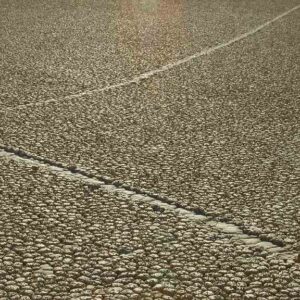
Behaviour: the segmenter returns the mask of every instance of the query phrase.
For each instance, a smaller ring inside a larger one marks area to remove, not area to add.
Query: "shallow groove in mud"
[[[104,92],[112,90],[133,84],[137,84],[143,80],[150,78],[156,75],[167,71],[198,58],[204,56],[209,55],[214,52],[218,50],[236,43],[245,39],[253,35],[262,30],[266,27],[274,23],[292,13],[300,8],[300,4],[295,6],[270,20],[252,29],[229,40],[214,46],[205,49],[192,55],[183,58],[176,61],[171,62],[156,69],[151,70],[136,76],[131,79],[125,79],[121,82],[112,84],[104,87],[87,90],[82,92],[69,95],[62,97],[45,100],[32,103],[22,104],[15,107],[7,107],[0,112],[11,111],[17,109],[21,109],[29,107],[42,105],[59,102],[65,100],[73,100],[87,95],[91,95],[95,93]]]
[[[285,245],[281,240],[269,240],[265,238],[261,238],[259,235],[252,232],[250,233],[246,230],[232,223],[219,221],[201,209],[190,209],[179,204],[176,200],[139,188],[130,186],[105,176],[93,174],[81,168],[74,166],[70,166],[63,163],[42,157],[17,148],[3,145],[0,144],[0,157],[11,159],[33,166],[45,168],[49,171],[73,180],[79,180],[88,185],[105,190],[112,193],[118,193],[131,199],[137,202],[145,202],[151,205],[152,209],[158,213],[162,213],[165,211],[170,211],[190,220],[196,222],[202,222],[204,226],[210,226],[229,236],[233,240],[241,240],[246,246],[253,247],[258,247],[268,255],[275,255],[284,259],[296,259],[296,254],[289,251],[290,247]]]

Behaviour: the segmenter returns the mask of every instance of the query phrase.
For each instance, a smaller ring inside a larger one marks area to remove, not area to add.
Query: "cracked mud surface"
[[[207,225],[215,228],[221,232],[230,235],[232,240],[240,240],[246,245],[250,247],[257,247],[264,252],[265,256],[275,255],[283,259],[288,259],[297,260],[297,253],[293,252],[290,246],[285,246],[285,244],[278,240],[266,237],[262,238],[259,235],[252,232],[249,233],[243,229],[231,223],[222,222],[200,210],[186,209],[173,199],[142,189],[122,184],[121,182],[112,180],[106,176],[101,176],[93,174],[77,167],[65,165],[56,161],[52,161],[35,155],[31,155],[23,151],[11,148],[6,148],[0,145],[0,158],[7,158],[30,166],[34,169],[45,168],[60,177],[65,177],[71,180],[78,180],[86,184],[92,189],[96,189],[100,188],[111,193],[117,193],[138,202],[145,202],[151,206],[154,211],[159,212],[170,211],[194,222],[200,221]]]
[[[300,9],[294,10],[261,30],[230,45],[226,43],[300,4],[295,0],[212,1],[180,0],[36,1],[0,0],[0,300],[107,300],[136,299],[140,300],[237,299],[300,300],[300,184],[299,25]],[[145,79],[129,84],[132,78],[217,45],[217,50]],[[85,95],[80,93],[118,83],[127,80],[128,85]],[[79,95],[75,98],[63,98],[74,93]]]
[[[1,113],[2,123],[0,139],[3,143],[19,147],[48,158],[84,167],[117,180],[173,197],[185,207],[201,209],[224,220],[230,220],[249,231],[296,247],[299,240],[299,173],[300,161],[298,148],[299,144],[299,69],[297,64],[299,53],[299,25],[296,20],[300,15],[297,11],[254,36],[232,46],[144,81],[143,83],[76,99],[39,107],[32,107]]]
[[[1,0],[0,23],[1,42],[0,47],[1,54],[0,63],[1,73],[0,104],[11,107],[50,98],[63,96],[105,86],[133,76],[194,53],[205,48],[225,41],[248,30],[285,11],[299,3],[295,0],[280,0],[224,1],[170,0],[166,1],[152,0],[137,0],[65,1],[51,0],[33,1]]]
[[[265,258],[262,252],[254,248],[248,248],[239,241],[231,240],[229,236],[212,229],[201,222],[194,222],[170,212],[158,212],[146,203],[138,203],[125,196],[106,192],[100,188],[95,189],[79,180],[73,180],[53,174],[42,167],[37,168],[6,158],[1,158],[0,170],[1,174],[1,208],[0,258],[0,299],[160,299],[230,299],[261,299],[297,299],[300,289],[300,273],[299,264],[270,257]]]

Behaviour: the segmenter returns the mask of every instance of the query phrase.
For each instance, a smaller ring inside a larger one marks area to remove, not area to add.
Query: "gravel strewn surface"
[[[291,262],[262,257],[259,252],[247,248],[238,241],[229,241],[227,237],[200,223],[193,222],[169,212],[160,212],[153,210],[148,204],[133,202],[123,196],[112,195],[76,180],[72,180],[50,173],[44,168],[19,163],[10,159],[0,158],[0,191],[1,195],[0,226],[0,300],[31,299],[79,299],[223,299],[299,299],[300,283],[300,266]]]
[[[142,83],[84,98],[40,107],[34,107],[1,114],[0,141],[8,145],[16,146],[46,157],[96,170],[101,174],[174,197],[187,208],[198,207],[214,215],[231,220],[253,232],[269,235],[294,245],[300,240],[299,179],[300,162],[299,151],[300,134],[299,123],[300,110],[299,99],[299,12],[296,11],[258,34],[215,53],[161,74]]]
[[[154,0],[100,0],[75,1],[46,0],[38,1],[0,0],[0,23],[0,67],[1,71],[0,80],[0,105],[11,106],[67,95],[110,84],[157,67],[205,48],[228,40],[266,21],[298,4],[298,0],[251,0],[227,1],[170,0],[166,1]]]

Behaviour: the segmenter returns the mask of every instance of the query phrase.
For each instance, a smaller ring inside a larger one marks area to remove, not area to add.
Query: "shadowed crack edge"
[[[5,157],[31,165],[42,167],[53,173],[59,174],[73,180],[79,180],[88,185],[91,185],[111,193],[118,193],[131,199],[136,202],[146,202],[151,205],[152,209],[157,212],[171,211],[192,221],[200,221],[204,225],[213,227],[223,233],[228,235],[232,240],[239,240],[243,242],[245,246],[254,247],[258,247],[267,252],[267,256],[275,256],[283,259],[296,260],[297,253],[290,251],[291,246],[285,246],[284,242],[280,240],[276,241],[269,239],[260,237],[260,233],[251,232],[251,234],[245,229],[232,223],[218,221],[201,209],[188,209],[175,200],[144,189],[135,187],[125,184],[118,180],[114,180],[106,176],[96,175],[75,166],[71,166],[27,152],[22,149],[0,144],[0,158]]]

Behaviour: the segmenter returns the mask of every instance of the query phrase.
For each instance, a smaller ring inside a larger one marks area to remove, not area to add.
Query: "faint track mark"
[[[188,209],[180,205],[177,201],[146,190],[125,185],[120,182],[104,176],[91,174],[83,169],[72,166],[68,166],[62,163],[35,155],[20,149],[3,145],[0,145],[0,158],[10,159],[36,167],[44,168],[57,175],[66,177],[72,180],[78,180],[86,184],[106,191],[112,193],[118,193],[136,202],[144,202],[149,204],[155,212],[160,213],[166,211],[170,211],[193,222],[201,222],[205,226],[210,226],[224,234],[228,235],[232,240],[239,240],[247,247],[257,247],[266,252],[268,256],[274,256],[285,259],[296,260],[297,253],[289,252],[289,247],[284,246],[284,244],[273,241],[262,240],[258,235],[252,234],[248,234],[237,226],[231,223],[221,222],[213,219],[213,217],[209,216],[202,210],[193,209]]]
[[[73,100],[81,97],[111,90],[132,84],[136,84],[145,79],[152,77],[157,74],[167,71],[176,67],[183,64],[198,58],[202,56],[208,55],[222,48],[229,46],[246,38],[253,35],[268,26],[275,22],[300,8],[300,5],[297,5],[274,18],[249,31],[234,38],[226,42],[220,44],[216,46],[205,49],[192,55],[176,61],[167,64],[161,67],[141,74],[129,80],[125,80],[119,83],[113,84],[102,88],[98,88],[74,94],[59,98],[55,98],[37,102],[19,105],[14,107],[8,107],[4,109],[0,110],[0,112],[10,111],[18,109],[22,109],[27,107],[44,105],[46,104],[59,102],[65,100]]]

